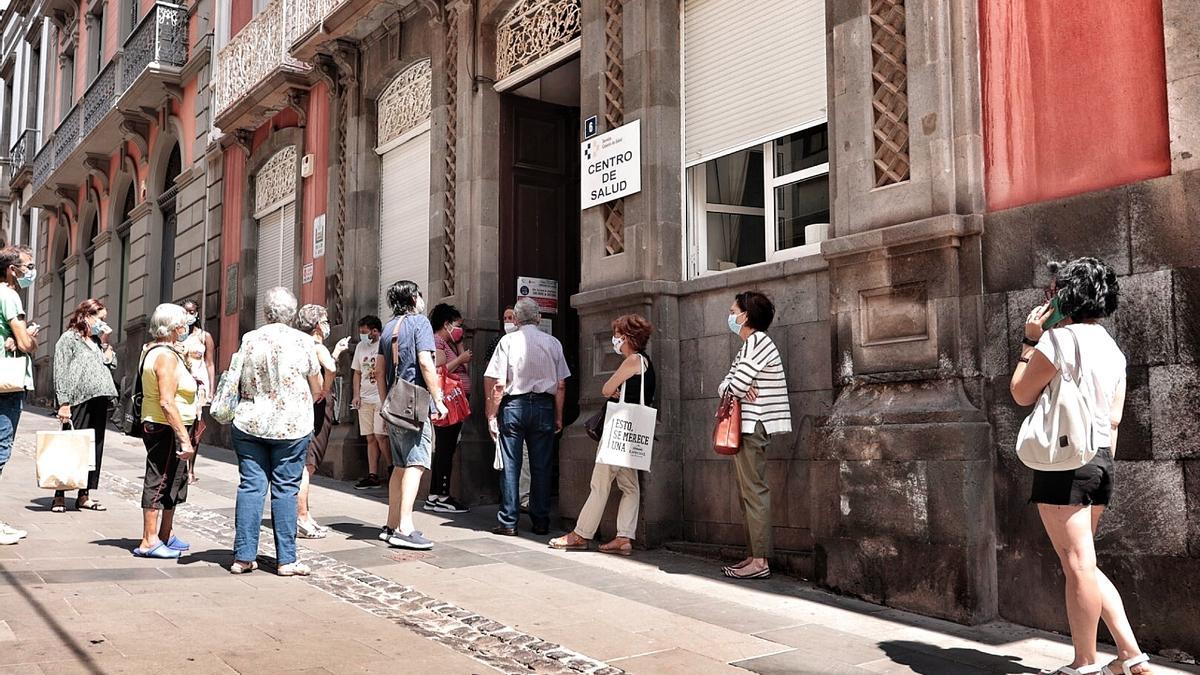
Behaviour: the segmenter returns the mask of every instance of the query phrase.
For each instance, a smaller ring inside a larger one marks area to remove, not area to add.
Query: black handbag
[[[603,434],[603,430],[607,409],[607,400],[602,408],[590,417],[584,423],[585,431],[589,438],[598,443],[601,439]]]

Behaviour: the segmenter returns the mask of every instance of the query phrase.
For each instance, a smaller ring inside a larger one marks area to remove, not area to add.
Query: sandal
[[[258,569],[258,565],[257,561],[244,562],[238,561],[234,561],[230,567],[230,574],[244,574]]]
[[[573,532],[571,532],[564,536],[551,539],[548,544],[550,548],[558,550],[575,550],[584,551],[588,550],[591,541],[583,538]]]
[[[603,553],[627,556],[631,556],[633,548],[631,541],[625,537],[616,537],[611,541],[599,547],[599,551]]]
[[[80,511],[87,510],[100,512],[107,511],[107,508],[101,503],[95,500],[89,499],[85,502],[81,504],[77,498],[75,505],[75,509]]]
[[[726,577],[737,579],[765,579],[770,578],[771,574],[769,567],[765,567],[755,572],[744,572],[744,567],[727,567],[723,568],[723,572]]]
[[[277,567],[277,575],[286,577],[293,576],[308,576],[311,571],[307,565],[297,562],[287,564]]]
[[[1103,668],[1100,672],[1104,675],[1152,675],[1153,671],[1149,667],[1150,657],[1144,653],[1123,662],[1119,660],[1114,661]],[[1136,672],[1131,669],[1140,665],[1146,665],[1143,669]],[[1114,666],[1118,666],[1120,670],[1113,670]]]
[[[65,513],[65,497],[54,497],[51,508],[51,512],[56,513]]]
[[[1100,664],[1093,664],[1078,667],[1080,668],[1073,668],[1069,666],[1064,666],[1051,671],[1041,670],[1042,675],[1099,675],[1102,671]]]

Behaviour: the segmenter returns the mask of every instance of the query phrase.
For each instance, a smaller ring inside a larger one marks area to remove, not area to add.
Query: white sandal
[[[1104,675],[1135,675],[1131,668],[1144,664],[1149,664],[1150,660],[1149,656],[1143,653],[1121,663],[1121,667],[1120,671],[1114,671],[1111,667],[1113,664],[1106,665],[1101,672]],[[1113,663],[1117,663],[1115,660]]]
[[[285,577],[296,576],[308,576],[311,572],[310,568],[305,564],[297,562],[287,564],[277,567],[277,575]]]
[[[258,565],[257,561],[244,562],[238,561],[232,563],[229,569],[231,574],[243,574],[248,573],[257,569]]]
[[[1078,669],[1067,666],[1063,666],[1054,670],[1045,670],[1041,671],[1041,675],[1100,675],[1103,671],[1102,665],[1097,664],[1092,664],[1079,667]]]

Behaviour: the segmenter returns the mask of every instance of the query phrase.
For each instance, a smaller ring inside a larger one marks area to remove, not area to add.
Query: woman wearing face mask
[[[635,538],[640,504],[640,487],[637,470],[597,463],[594,467],[589,495],[578,517],[575,529],[563,537],[552,539],[549,543],[551,548],[570,550],[586,550],[599,527],[614,479],[622,493],[617,515],[617,537],[599,547],[600,552],[629,556],[632,552],[632,542]],[[608,400],[616,400],[624,387],[624,403],[641,403],[644,391],[644,404],[653,406],[656,387],[655,371],[652,363],[644,351],[653,330],[652,324],[640,315],[630,314],[618,317],[612,324],[612,349],[624,360],[603,387],[602,393]]]
[[[309,489],[311,479],[323,460],[334,421],[334,410],[332,392],[336,376],[338,358],[348,346],[349,338],[344,338],[337,343],[332,354],[323,343],[332,332],[327,310],[322,306],[311,304],[301,307],[296,316],[296,329],[312,336],[317,360],[323,372],[322,387],[314,399],[313,415],[314,427],[311,440],[307,448],[304,471],[302,475],[298,499],[297,537],[308,539],[324,538],[328,531],[314,520],[309,512]]]
[[[435,361],[437,367],[445,369],[451,379],[455,380],[465,394],[469,394],[470,382],[468,364],[472,361],[473,351],[461,348],[464,335],[462,314],[454,307],[443,303],[435,306],[430,315],[430,323],[434,327]],[[463,423],[459,422],[452,425],[434,427],[434,451],[430,492],[423,509],[443,513],[464,513],[469,510],[450,495],[450,488],[453,460]]]
[[[770,494],[767,478],[767,450],[773,436],[791,432],[790,406],[784,368],[778,349],[767,333],[775,314],[774,304],[763,293],[748,291],[737,295],[728,313],[728,328],[745,342],[717,390],[720,396],[729,395],[741,400],[741,445],[733,460],[747,536],[749,557],[734,565],[723,568],[724,575],[737,579],[769,578],[770,574],[768,559],[772,552]]]
[[[212,336],[202,328],[198,305],[195,301],[189,300],[182,304],[188,316],[189,333],[184,343],[185,354],[192,376],[196,379],[198,388],[197,399],[198,418],[194,430],[193,447],[198,450],[200,438],[204,431],[203,408],[208,405],[211,396],[212,384],[215,380],[214,345]],[[188,465],[189,483],[193,484],[198,481],[195,472],[195,456]]]
[[[102,303],[94,299],[87,299],[80,303],[68,318],[68,326],[56,344],[53,368],[53,378],[59,407],[57,416],[64,428],[93,429],[95,446],[95,469],[89,472],[87,488],[78,490],[75,506],[78,510],[106,511],[105,507],[91,495],[91,491],[97,490],[102,462],[106,424],[110,407],[117,394],[112,374],[116,366],[116,356],[107,339],[111,331],[106,322],[107,311]],[[51,511],[60,513],[65,510],[65,492],[55,491]]]

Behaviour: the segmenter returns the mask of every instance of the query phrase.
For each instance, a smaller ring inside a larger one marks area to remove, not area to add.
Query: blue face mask
[[[36,278],[36,269],[29,267],[23,276],[17,278],[17,283],[20,288],[28,288],[32,286]]]
[[[735,334],[739,334],[743,326],[737,322],[737,318],[738,314],[728,314],[728,324],[729,330]]]
[[[91,335],[98,337],[105,333],[106,323],[103,321],[98,321],[91,327]]]

